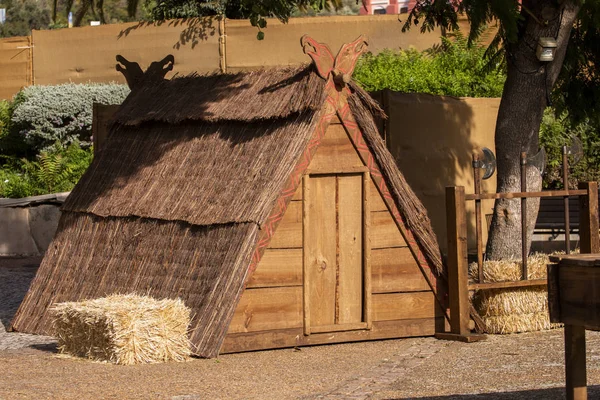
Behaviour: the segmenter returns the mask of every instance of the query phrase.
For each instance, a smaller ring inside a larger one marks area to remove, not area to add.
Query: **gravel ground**
[[[119,366],[66,357],[56,353],[55,343],[52,338],[5,332],[0,328],[0,399],[168,399],[181,400],[204,399],[423,399],[434,400],[457,399],[466,400],[485,399],[564,399],[564,365],[562,330],[503,336],[489,336],[487,341],[469,344],[424,338],[357,343],[225,355],[213,360],[191,359],[187,362],[137,366]],[[0,321],[6,326],[19,304],[40,260],[0,260]],[[600,398],[600,333],[587,332],[589,399]]]

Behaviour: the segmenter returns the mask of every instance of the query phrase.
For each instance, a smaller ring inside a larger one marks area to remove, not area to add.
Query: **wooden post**
[[[565,250],[566,254],[570,254],[570,226],[569,203],[569,195],[567,194],[564,198],[564,212],[565,234]],[[568,155],[567,146],[563,146],[562,152],[563,172],[563,178],[564,190],[568,192],[569,188],[568,175]]]
[[[522,250],[522,280],[528,280],[528,268],[527,263],[528,259],[527,244],[527,198],[521,198],[521,210]],[[526,169],[527,165],[527,155],[524,151],[521,154],[521,192],[527,192],[527,173]]]
[[[565,350],[566,391],[566,396],[567,400],[587,400],[586,373],[586,356],[585,333],[585,327],[565,324],[564,330]]]
[[[476,231],[477,253],[478,275],[478,282],[482,284],[484,280],[483,273],[483,255],[482,232],[481,207],[481,200],[476,198],[475,203]],[[479,156],[475,153],[473,156],[473,163],[472,161],[474,178],[474,192],[477,196],[481,191],[481,169],[479,163]]]
[[[464,187],[446,187],[446,196],[447,231],[448,243],[448,281],[449,287],[450,319],[451,333],[456,335],[465,336],[470,333],[469,326],[468,268],[467,249],[467,229],[465,199],[465,192]]]
[[[369,171],[365,171],[363,174],[363,253],[363,274],[364,278],[363,287],[363,319],[367,325],[367,329],[372,329],[372,287],[371,278],[372,276],[370,258],[371,253],[370,232],[371,217],[369,201],[370,197],[370,185],[371,179]]]
[[[308,253],[306,250],[307,243],[306,238],[306,232],[308,232],[309,226],[309,206],[310,196],[309,175],[305,174],[302,181],[303,195],[303,247],[302,245],[303,253],[303,321],[304,335],[311,335],[310,316],[310,299],[308,289],[309,291],[308,269],[311,261]]]
[[[580,238],[580,245],[581,253],[596,253],[600,252],[599,222],[598,207],[598,182],[579,182],[579,188],[582,189],[587,190],[587,196],[579,196],[580,210],[579,230]]]

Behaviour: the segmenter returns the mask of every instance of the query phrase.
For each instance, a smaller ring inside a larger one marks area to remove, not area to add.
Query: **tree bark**
[[[562,67],[568,43],[570,32],[580,7],[578,0],[523,0],[521,14],[523,21],[519,28],[518,42],[506,44],[507,64],[507,77],[499,109],[495,134],[495,142],[497,157],[497,192],[520,192],[520,153],[525,152],[530,156],[537,154],[539,147],[539,129],[544,110],[548,104],[548,97]],[[496,200],[486,252],[487,259],[521,259],[521,209],[519,200]],[[554,61],[547,63],[538,61],[536,54],[537,43],[540,37],[554,37],[558,41]],[[539,207],[539,199],[527,199],[528,232],[526,245],[528,253],[531,243],[531,239]],[[527,166],[527,191],[541,191],[542,180],[538,170],[532,166]]]

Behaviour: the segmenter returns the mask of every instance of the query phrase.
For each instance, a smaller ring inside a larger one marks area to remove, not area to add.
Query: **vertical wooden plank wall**
[[[309,177],[310,197],[304,200],[309,202],[308,207],[310,219],[306,233],[306,246],[304,250],[309,255],[304,259],[309,263],[304,266],[308,285],[305,289],[310,311],[310,328],[322,325],[332,325],[336,323],[337,262],[336,255],[336,176],[323,176]]]
[[[302,184],[291,203],[243,296],[223,346],[222,353],[257,349],[385,338],[431,335],[435,333],[436,321],[444,319],[432,292],[371,178],[341,124],[334,122],[330,127],[312,161]],[[312,254],[311,242],[322,244],[331,234],[335,235],[335,224],[340,224],[340,235],[347,235],[339,242],[350,243],[355,237],[367,245],[362,249],[346,251],[341,256],[344,264],[361,268],[362,283],[341,277],[338,304],[353,301],[354,293],[362,293],[360,312],[335,310],[335,302],[331,302],[331,293],[335,293],[335,276],[320,284],[310,275],[327,273],[332,257],[336,257],[336,248],[321,254]],[[347,199],[336,214],[336,194]],[[315,259],[324,262],[325,269],[306,261]],[[363,220],[354,218],[364,209],[368,210]],[[270,301],[277,296],[282,297],[279,307]],[[361,285],[372,289],[365,291]]]
[[[341,175],[337,177],[337,199],[339,234],[339,258],[338,262],[339,290],[338,309],[336,323],[342,324],[363,322],[363,256],[362,252],[363,208],[363,174],[355,175]]]

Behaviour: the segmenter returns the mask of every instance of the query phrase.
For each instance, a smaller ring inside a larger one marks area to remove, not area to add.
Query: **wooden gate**
[[[357,173],[353,174],[339,174],[307,175],[304,179],[304,243],[304,317],[305,333],[329,332],[356,329],[366,329],[370,292],[369,282],[368,263],[366,245],[368,212],[367,207],[368,173]]]

